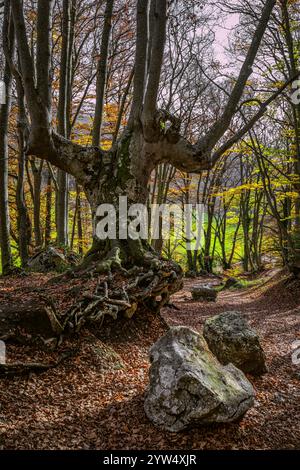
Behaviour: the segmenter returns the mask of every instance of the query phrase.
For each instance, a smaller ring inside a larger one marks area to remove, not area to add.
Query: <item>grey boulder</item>
[[[28,266],[31,271],[40,272],[58,271],[62,271],[66,269],[68,265],[65,255],[62,252],[55,248],[50,246],[40,251],[30,258],[28,262]]]
[[[240,312],[230,311],[212,317],[206,320],[204,325],[203,334],[210,349],[217,358],[223,364],[231,363],[246,373],[250,373],[254,375],[260,375],[266,372],[265,357],[264,352],[260,344],[259,337],[256,331],[250,327]]]
[[[227,423],[240,420],[243,416],[254,404],[254,391],[251,384],[242,372],[233,365],[222,366],[210,351],[202,335],[186,327],[173,327],[153,345],[150,351],[150,383],[146,393],[144,407],[147,417],[157,426],[164,430],[178,432],[190,427],[211,423]]]
[[[229,289],[233,287],[234,288],[239,288],[243,287],[242,283],[237,279],[233,277],[228,277],[223,288],[225,289]]]
[[[191,291],[193,300],[198,301],[216,301],[217,296],[217,292],[214,288],[207,285],[201,285],[197,286],[193,286]]]

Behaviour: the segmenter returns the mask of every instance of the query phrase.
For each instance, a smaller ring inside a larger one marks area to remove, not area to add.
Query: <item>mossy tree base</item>
[[[182,288],[182,270],[175,262],[162,259],[147,244],[140,241],[127,240],[122,242],[113,240],[105,253],[97,248],[97,244],[91,249],[80,267],[68,273],[68,276],[77,277],[81,279],[97,279],[97,284],[93,294],[85,296],[68,311],[64,330],[78,332],[84,324],[94,322],[102,324],[106,314],[116,319],[121,315],[131,319],[144,306],[158,312],[169,300],[171,295]]]

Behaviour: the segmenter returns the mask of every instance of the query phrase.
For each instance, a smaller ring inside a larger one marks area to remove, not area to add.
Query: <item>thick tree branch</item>
[[[69,50],[70,46],[70,32],[71,10],[71,0],[63,0],[62,34],[62,41],[61,50],[60,65],[59,88],[59,96],[57,114],[57,130],[63,137],[67,137],[67,99],[69,88],[69,73],[68,66],[70,66],[69,62],[70,52]]]
[[[129,123],[130,125],[140,116],[142,108],[144,96],[146,75],[148,38],[148,12],[149,0],[137,0],[137,12],[136,41],[135,64],[133,97]]]
[[[52,20],[53,0],[45,2],[42,0],[38,0],[37,21],[37,48],[36,59],[37,85],[39,97],[48,111],[49,115],[49,124],[50,122],[51,98],[50,68],[51,62],[51,34]]]
[[[148,50],[147,67],[147,71],[149,71],[152,50],[153,38],[155,26],[155,18],[156,4],[156,0],[148,0],[150,1],[149,12],[149,31]]]
[[[96,104],[95,108],[93,128],[92,139],[92,144],[99,147],[101,135],[101,128],[103,115],[104,101],[107,70],[107,65],[109,45],[109,40],[112,22],[112,18],[113,10],[114,0],[107,0],[104,18],[104,23],[101,42],[100,53],[100,57],[98,63],[97,71],[96,94]]]
[[[27,107],[29,111],[31,123],[29,137],[26,141],[26,149],[27,153],[35,154],[43,157],[43,153],[47,147],[47,154],[52,155],[55,151],[52,146],[50,125],[49,110],[39,95],[36,87],[35,80],[34,62],[31,56],[27,39],[25,22],[23,8],[23,2],[20,0],[14,0],[11,4],[16,36],[20,67],[20,74],[22,78],[22,82],[18,90],[24,89]]]
[[[153,33],[151,36],[151,52],[147,86],[146,90],[143,114],[143,120],[146,122],[153,119],[156,110],[161,71],[163,62],[164,50],[166,35],[167,13],[167,0],[156,0],[153,24]]]
[[[29,47],[26,34],[26,30],[23,9],[23,2],[20,0],[14,0],[11,4],[12,11],[15,28],[15,33],[17,41],[17,45],[19,53],[22,77],[27,101],[27,105],[33,122],[36,118],[36,114],[38,110],[38,101],[34,78],[34,66]]]

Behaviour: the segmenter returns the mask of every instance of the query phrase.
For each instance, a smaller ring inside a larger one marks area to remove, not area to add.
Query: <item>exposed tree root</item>
[[[100,324],[103,322],[105,315],[109,315],[115,319],[120,315],[130,318],[135,314],[138,309],[139,305],[146,305],[147,307],[157,311],[169,301],[171,295],[181,288],[182,282],[181,270],[176,264],[170,261],[164,261],[149,255],[145,266],[135,266],[128,270],[120,267],[119,263],[115,264],[116,256],[120,258],[117,250],[113,253],[111,258],[107,258],[104,262],[97,263],[86,269],[84,274],[92,277],[99,276],[99,266],[101,266],[101,272],[105,262],[108,273],[105,278],[99,277],[94,293],[87,295],[83,295],[81,300],[68,311],[65,318],[64,326],[64,330],[78,332],[84,324],[93,322]],[[114,274],[109,268],[113,266],[116,268]],[[82,275],[81,272],[76,275]]]
[[[140,311],[146,308],[158,313],[161,307],[168,303],[171,295],[180,289],[182,285],[182,270],[175,262],[161,259],[152,251],[144,249],[140,243],[131,246],[127,244],[126,249],[118,242],[109,248],[105,255],[96,251],[89,253],[81,267],[50,280],[54,303],[46,289],[50,290],[50,285],[43,286],[37,294],[39,304],[27,303],[22,307],[27,316],[33,309],[35,313],[31,318],[31,324],[39,324],[39,331],[27,330],[28,322],[24,322],[25,316],[21,315],[19,324],[11,330],[7,328],[3,332],[8,338],[54,349],[59,346],[66,335],[75,334],[79,332],[83,326],[93,325],[97,328],[101,327],[104,320],[108,316],[116,320],[121,317],[130,319]],[[55,295],[53,295],[53,285],[65,285],[72,282],[76,282],[76,288],[79,295],[72,295],[73,285],[66,292],[74,301],[62,312],[55,304]],[[14,316],[9,306],[4,313],[1,305],[2,314],[7,324]],[[14,314],[19,309],[14,307]],[[43,318],[43,322],[37,321]]]
[[[0,377],[7,376],[23,375],[32,372],[37,373],[45,371],[49,369],[54,368],[61,364],[65,360],[75,355],[79,351],[75,350],[70,350],[65,352],[60,356],[58,360],[52,363],[14,363],[0,364]]]

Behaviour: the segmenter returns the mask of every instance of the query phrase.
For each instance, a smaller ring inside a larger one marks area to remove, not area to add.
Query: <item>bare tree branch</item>
[[[252,72],[252,67],[260,45],[264,34],[272,11],[277,0],[267,0],[263,9],[261,16],[246,57],[234,87],[231,93],[224,111],[220,119],[216,122],[205,136],[204,138],[200,139],[198,145],[199,149],[212,149],[228,128],[232,118],[236,111],[236,109],[241,98],[247,81]]]
[[[132,82],[134,75],[134,67],[131,72],[125,89],[122,98],[119,111],[117,120],[116,127],[113,138],[113,144],[116,142],[121,125],[123,115],[128,94],[131,87]]]
[[[278,96],[282,94],[284,90],[300,76],[300,72],[290,79],[275,92],[265,101],[260,104],[259,111],[233,136],[226,142],[213,154],[211,160],[213,165],[224,153],[226,151],[236,143],[248,132],[250,131],[255,124],[264,114],[267,110],[269,104],[273,102]]]

